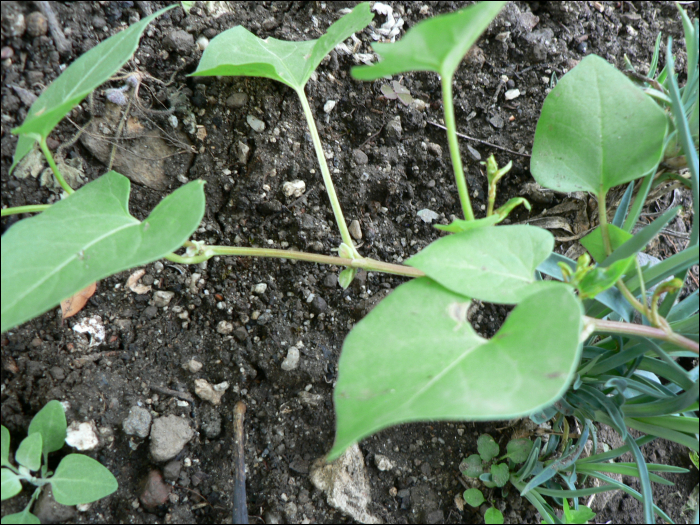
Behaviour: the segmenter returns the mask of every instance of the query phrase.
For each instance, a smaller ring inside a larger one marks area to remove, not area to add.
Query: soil
[[[67,420],[96,422],[101,446],[90,453],[118,477],[119,491],[69,518],[80,523],[213,523],[230,521],[233,489],[233,406],[239,399],[247,403],[246,444],[248,507],[252,523],[348,522],[309,481],[310,464],[330,449],[334,434],[332,395],[342,341],[354,324],[404,278],[362,271],[345,292],[337,285],[337,268],[269,259],[228,257],[188,268],[163,261],[147,265],[141,283],[153,289],[140,296],[125,286],[130,271],[103,280],[85,308],[76,317],[62,321],[56,309],[2,335],[2,421],[18,444],[35,412],[52,398],[67,402]],[[131,116],[155,134],[174,135],[171,116],[177,117],[180,134],[168,143],[173,159],[163,170],[164,181],[132,183],[131,214],[142,220],[166,194],[189,180],[206,180],[206,217],[193,237],[211,244],[289,248],[329,254],[340,242],[298,98],[289,87],[263,78],[192,78],[201,53],[196,43],[241,23],[258,36],[290,40],[318,38],[349,2],[198,2],[188,16],[178,7],[156,19],[146,31],[127,71],[146,73]],[[459,131],[507,150],[463,139],[461,147],[477,217],[484,216],[486,180],[478,161],[493,153],[501,166],[512,160],[514,167],[501,183],[497,206],[513,196],[529,196],[533,211],[517,210],[512,222],[527,220],[560,203],[579,203],[561,216],[570,229],[553,230],[560,239],[580,233],[596,221],[595,202],[566,195],[540,195],[530,190],[529,157],[537,118],[554,76],[560,78],[587,54],[595,53],[622,69],[625,55],[642,73],[647,71],[658,31],[673,37],[678,71],[686,69],[680,15],[671,2],[510,2],[468,56],[455,77],[455,108]],[[354,58],[333,50],[306,88],[347,221],[358,220],[362,233],[361,253],[383,261],[402,262],[441,235],[416,212],[429,208],[444,225],[460,213],[444,131],[432,124],[441,122],[440,82],[434,73],[413,73],[397,78],[414,98],[427,103],[422,111],[382,95],[383,80],[365,84],[349,77]],[[22,122],[34,96],[82,52],[169,2],[100,2],[50,3],[70,46],[59,50],[33,2],[2,2],[2,207],[54,202],[59,196],[38,177],[8,175],[16,140],[9,130]],[[488,431],[503,447],[514,431],[506,422],[401,424],[360,442],[371,486],[371,513],[388,523],[483,522],[480,510],[454,503],[464,489],[458,478],[460,460],[475,451],[477,435]],[[125,434],[123,424],[133,406],[146,407],[154,416],[181,415],[197,433],[176,458],[183,466],[166,501],[148,512],[138,498],[151,469],[165,467],[150,457],[148,440]],[[71,142],[80,126],[109,112],[103,88],[59,125],[48,140],[90,181],[105,173],[108,156],[94,152],[85,141]],[[698,480],[695,473],[667,476],[676,486],[654,486],[655,502],[679,524],[692,518],[682,510]],[[635,523],[643,520],[640,503],[621,493],[606,502],[599,495],[593,502],[597,522]],[[662,259],[684,248],[691,219],[689,194],[676,192],[687,212],[668,227],[682,235],[663,235],[648,250]],[[420,20],[463,7],[467,2],[391,2],[405,22],[401,35]],[[538,522],[537,512],[525,499],[485,491],[510,523]],[[691,468],[686,448],[659,440],[642,448],[648,460]],[[193,403],[183,402],[162,388],[193,396],[195,379],[231,384],[218,407],[195,396]],[[94,349],[72,328],[78,321],[99,315],[106,330],[105,343]],[[484,305],[477,320],[481,335],[493,336],[508,312],[501,306]],[[115,166],[136,153],[129,141],[102,135],[93,127],[89,137],[117,143]],[[290,346],[302,341],[300,366],[288,372],[280,368]],[[300,198],[284,196],[283,183],[304,180],[307,192]],[[3,503],[2,515],[24,508],[26,493]],[[155,291],[175,292],[168,307],[154,305]],[[665,209],[675,195],[665,195],[649,206],[648,213]],[[369,53],[372,40],[368,30],[357,34],[362,43],[356,52]],[[576,255],[578,242],[557,242],[557,252]],[[396,466],[380,472],[374,459],[383,454]],[[265,129],[257,133],[248,123],[248,115],[263,121]],[[506,101],[505,91],[518,88],[521,96]],[[251,293],[260,282],[268,285],[263,293]],[[191,372],[190,360],[201,362],[201,370]],[[323,108],[329,100],[337,102],[329,114]],[[18,218],[3,218],[3,231]],[[684,5],[697,18],[697,4]],[[377,14],[377,27],[387,19]]]

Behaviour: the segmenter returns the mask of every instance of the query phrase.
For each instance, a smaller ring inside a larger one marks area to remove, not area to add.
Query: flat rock
[[[153,421],[151,432],[151,437],[150,452],[155,462],[164,462],[173,458],[179,454],[187,443],[193,438],[194,432],[186,420],[173,415],[170,415],[165,417],[157,418]]]
[[[117,141],[112,169],[128,177],[131,181],[159,191],[166,190],[171,181],[176,181],[179,176],[186,176],[193,158],[190,142],[185,135],[177,130],[168,130],[168,137],[158,128],[131,115],[126,122],[121,136]],[[112,145],[115,141],[114,134],[122,117],[122,108],[114,104],[107,104],[104,116],[94,118],[80,138],[81,143],[103,164],[108,165],[112,151]]]
[[[332,463],[327,464],[324,457],[317,459],[311,467],[310,478],[313,485],[326,494],[328,504],[361,523],[382,523],[381,520],[368,512],[367,505],[371,502],[370,487],[364,463],[364,458],[356,443],[346,450],[344,454]]]

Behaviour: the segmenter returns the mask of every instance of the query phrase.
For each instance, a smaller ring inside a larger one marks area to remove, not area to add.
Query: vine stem
[[[241,256],[277,258],[293,260],[299,260],[309,262],[362,269],[369,271],[375,271],[408,277],[421,277],[426,275],[419,269],[408,266],[384,262],[362,257],[354,259],[287,250],[221,246],[208,246],[204,247],[202,253],[192,257],[170,254],[164,258],[173,262],[185,264],[197,264],[216,256]],[[185,243],[185,246],[192,246],[192,243]]]
[[[20,206],[3,209],[1,211],[0,216],[4,217],[10,215],[26,213],[37,213],[42,212],[50,208],[52,205],[28,205],[24,206]]]
[[[474,215],[471,204],[465,174],[463,168],[456,131],[452,91],[452,82],[453,78],[450,74],[449,76],[441,76],[442,93],[445,122],[450,153],[457,188],[465,219],[468,220],[474,220]]]
[[[200,247],[200,252],[193,256],[183,256],[172,253],[164,258],[173,262],[183,264],[197,264],[216,256],[240,256],[278,258],[362,269],[415,278],[427,275],[422,270],[408,266],[383,262],[368,258],[360,258],[354,259],[287,250],[207,245]],[[698,354],[698,343],[676,333],[658,328],[642,325],[603,320],[589,317],[584,317],[587,330],[608,333],[615,333],[644,336],[671,342]],[[185,247],[197,247],[193,242],[187,241]]]
[[[66,181],[60,172],[55,162],[46,142],[46,138],[43,136],[39,143],[40,147],[52,170],[57,180],[66,193],[70,195],[75,192]]]
[[[360,257],[355,248],[351,237],[337,196],[326,160],[320,137],[317,130],[312,111],[310,107],[303,87],[297,91],[307,123],[309,127],[314,147],[324,182],[334,214],[336,222],[340,231],[342,240],[352,251],[353,255],[359,258]]]
[[[699,350],[699,344],[694,341],[674,332],[668,332],[662,329],[644,325],[618,322],[587,317],[585,317],[586,323],[591,325],[595,332],[612,333],[643,336],[670,342],[690,351],[698,354]]]

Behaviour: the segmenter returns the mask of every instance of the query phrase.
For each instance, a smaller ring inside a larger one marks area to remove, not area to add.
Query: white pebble
[[[437,220],[440,216],[435,212],[428,209],[423,209],[417,212],[417,216],[423,220],[426,223],[430,224],[433,220]]]
[[[286,371],[290,371],[296,369],[299,363],[300,355],[299,349],[295,347],[291,347],[288,351],[287,357],[284,360],[281,365],[282,370]]]
[[[330,113],[336,105],[337,101],[333,100],[328,100],[324,105],[323,109],[325,113]]]
[[[259,283],[255,285],[251,288],[252,293],[253,293],[257,295],[261,295],[265,293],[267,289],[267,284],[265,283]]]
[[[293,181],[285,182],[283,185],[283,190],[284,194],[288,197],[293,197],[297,198],[304,194],[306,189],[304,180],[295,180]]]
[[[253,116],[249,115],[247,117],[247,121],[251,128],[255,131],[259,133],[265,130],[265,123],[259,119]]]

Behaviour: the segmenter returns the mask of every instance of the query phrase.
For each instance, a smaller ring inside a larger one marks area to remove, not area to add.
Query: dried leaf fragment
[[[96,288],[96,283],[93,283],[75,294],[71,297],[62,301],[60,305],[62,313],[62,320],[73,316],[79,312],[85,305],[91,296],[94,295]]]

